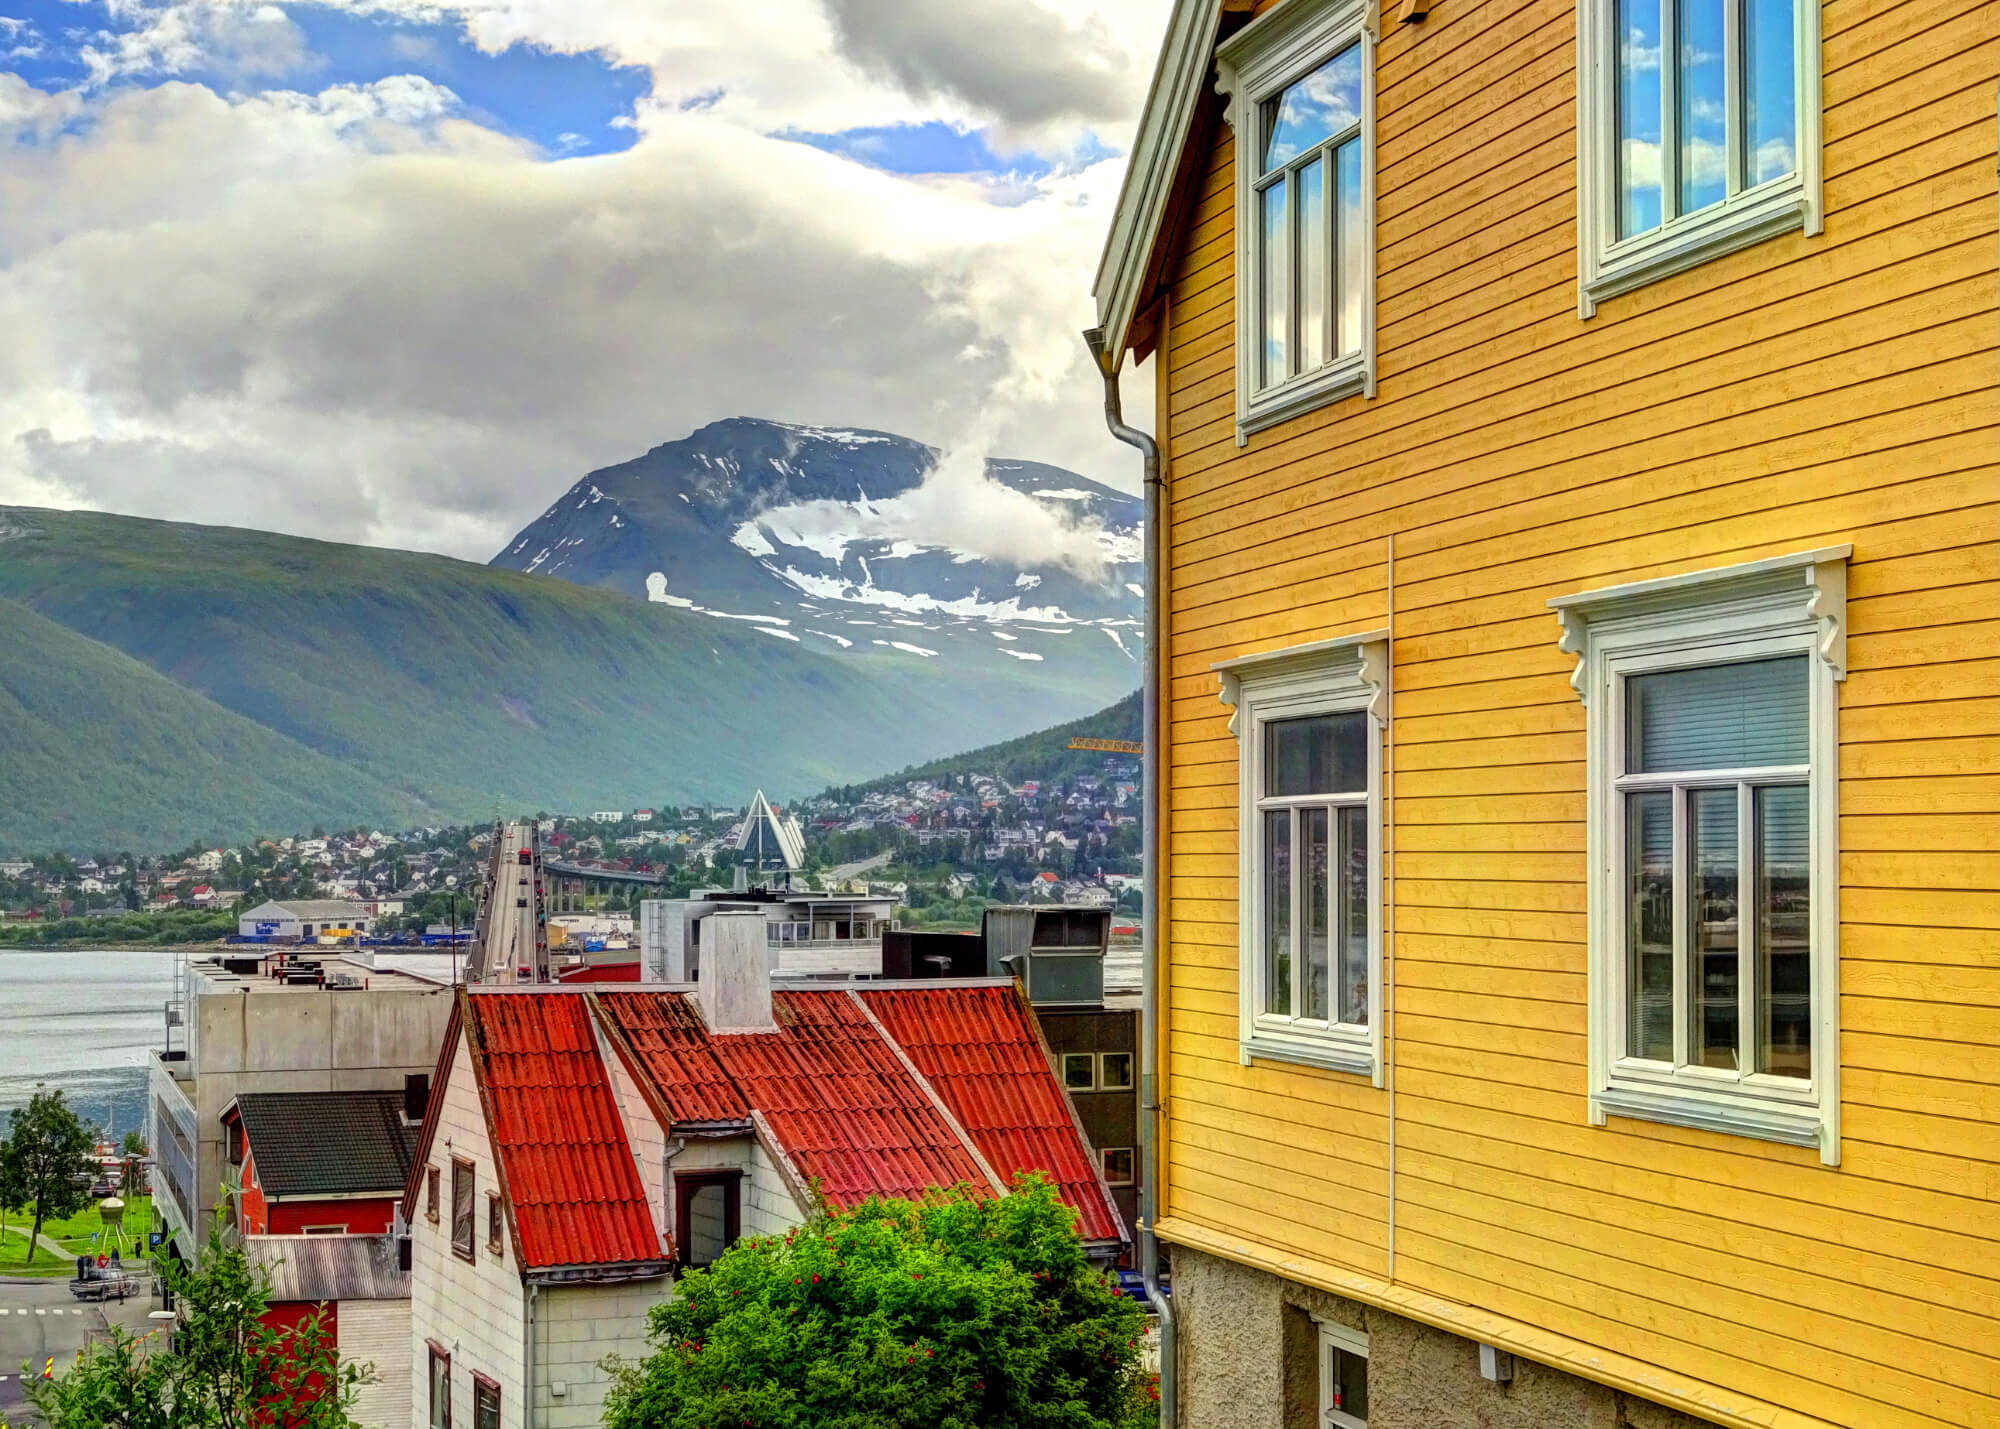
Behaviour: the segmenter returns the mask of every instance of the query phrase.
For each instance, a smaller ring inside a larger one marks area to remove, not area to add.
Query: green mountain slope
[[[102,851],[159,849],[250,828],[303,830],[318,824],[340,826],[396,815],[415,819],[422,811],[410,797],[206,700],[132,659],[40,616],[14,601],[0,601],[0,849],[24,850],[60,846]]]
[[[830,659],[796,640],[733,621],[446,558],[98,514],[0,508],[0,596],[146,665],[187,693],[343,767],[370,822],[394,822],[419,806],[439,820],[489,816],[498,811],[618,806],[638,788],[689,801],[739,801],[755,786],[785,795],[928,757],[1101,705],[1125,676],[1100,661],[1027,667],[983,649],[945,660],[890,649]],[[54,802],[47,764],[105,757],[95,739],[65,746],[44,729],[41,760],[5,759],[0,794],[23,845],[94,843],[114,821]],[[32,707],[39,725],[83,727],[101,665],[62,675]],[[198,834],[204,798],[232,804],[228,787],[156,769],[161,809],[186,808],[185,838]],[[271,822],[247,804],[228,837],[342,822],[336,810]],[[305,803],[320,804],[323,786],[307,781]]]
[[[996,774],[1014,784],[1029,780],[1054,782],[1071,775],[1098,772],[1108,758],[1122,757],[1099,751],[1068,750],[1069,739],[1083,737],[1138,741],[1141,733],[1142,710],[1140,693],[1135,691],[1112,706],[1078,720],[968,752],[936,759],[859,785],[841,786],[858,794],[899,788],[911,779],[932,779],[974,773]],[[1136,764],[1136,756],[1121,756]]]

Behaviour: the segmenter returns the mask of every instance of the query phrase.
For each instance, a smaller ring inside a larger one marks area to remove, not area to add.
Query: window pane
[[[1369,1021],[1369,989],[1371,962],[1369,955],[1369,878],[1367,810],[1361,806],[1340,809],[1340,913],[1339,1022],[1365,1026]]]
[[[729,1189],[721,1184],[712,1182],[698,1187],[688,1199],[689,1245],[684,1249],[690,1266],[705,1266],[717,1259],[727,1247],[727,1201]]]
[[[1368,1413],[1366,1357],[1335,1347],[1329,1347],[1328,1384],[1328,1400],[1331,1407],[1354,1420],[1365,1422]]]
[[[1618,235],[1622,238],[1657,227],[1661,221],[1661,0],[1620,0],[1616,7],[1618,30],[1618,76],[1617,117],[1619,213]]]
[[[1690,865],[1693,883],[1689,921],[1691,941],[1690,975],[1694,980],[1690,1026],[1693,1043],[1690,1060],[1693,1064],[1728,1070],[1738,1070],[1739,1023],[1738,791],[1737,787],[1689,791]]]
[[[1363,247],[1366,235],[1362,211],[1361,171],[1361,142],[1358,138],[1342,145],[1336,153],[1337,169],[1338,278],[1337,351],[1343,354],[1359,351],[1362,345]]]
[[[1105,1053],[1102,1057],[1101,1088],[1108,1091],[1127,1090],[1133,1086],[1132,1053]]]
[[[1264,814],[1266,986],[1265,1011],[1288,1016],[1292,1014],[1291,985],[1291,880],[1291,811],[1275,809]]]
[[[1283,381],[1290,375],[1287,352],[1290,305],[1288,275],[1286,184],[1282,178],[1263,191],[1262,281],[1263,289],[1263,333],[1261,386],[1271,386]]]
[[[1689,213],[1722,200],[1726,190],[1726,125],[1724,0],[1679,0],[1677,11],[1680,26],[1677,82],[1679,151],[1679,213]]]
[[[1741,180],[1746,187],[1794,172],[1797,166],[1794,30],[1795,0],[1746,0],[1743,22],[1744,128],[1743,157],[1746,172]]]
[[[1286,797],[1317,794],[1366,793],[1367,783],[1367,715],[1360,711],[1269,722],[1265,727],[1266,751],[1265,797]]]
[[[475,1174],[472,1165],[454,1162],[453,1171],[452,1243],[455,1251],[467,1256],[471,1254],[474,1240],[475,1198]]]
[[[1807,657],[1798,656],[1629,677],[1626,683],[1628,729],[1627,762],[1629,772],[1669,772],[1807,764],[1809,676]]]
[[[1344,50],[1310,74],[1288,86],[1275,101],[1267,101],[1265,107],[1267,137],[1261,173],[1270,173],[1359,122],[1361,106],[1361,57],[1358,43]]]
[[[1758,1071],[1807,1079],[1811,1074],[1812,1025],[1810,959],[1809,800],[1805,785],[1760,788],[1755,791],[1757,860]]]
[[[1064,1086],[1070,1090],[1088,1091],[1094,1087],[1094,1070],[1092,1053],[1065,1053],[1063,1059]]]
[[[1333,853],[1330,846],[1330,811],[1322,807],[1300,811],[1305,881],[1301,917],[1304,933],[1303,1003],[1300,1016],[1326,1020],[1329,1011],[1328,994],[1331,906],[1328,884]]]
[[[1328,285],[1332,254],[1327,228],[1327,202],[1324,160],[1314,159],[1297,171],[1298,205],[1296,263],[1299,297],[1299,370],[1308,371],[1328,361]]]
[[[1673,1011],[1672,792],[1663,790],[1627,795],[1628,938],[1628,1013],[1627,1056],[1671,1063]]]

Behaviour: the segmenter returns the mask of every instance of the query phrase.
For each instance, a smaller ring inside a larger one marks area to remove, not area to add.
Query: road
[[[546,952],[540,948],[539,923],[538,865],[520,861],[524,851],[534,858],[532,827],[526,823],[508,823],[500,831],[494,885],[486,909],[483,935],[474,956],[473,980],[491,984],[540,980],[546,969]]]
[[[143,1334],[153,1328],[147,1314],[158,1305],[153,1295],[136,1296],[121,1305],[115,1302],[104,1305],[79,1303],[70,1295],[65,1279],[0,1283],[0,1425],[17,1426],[30,1422],[23,1384],[23,1364],[30,1364],[32,1373],[39,1376],[51,1355],[57,1375],[75,1364],[77,1353],[91,1338],[104,1335],[108,1327],[107,1314],[132,1334]]]
[[[889,850],[865,860],[844,865],[829,870],[825,877],[836,885],[866,873],[887,866],[893,859],[895,851]]]

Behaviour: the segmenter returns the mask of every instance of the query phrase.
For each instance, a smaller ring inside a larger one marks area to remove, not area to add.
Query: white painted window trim
[[[1377,1087],[1383,1084],[1382,1041],[1382,735],[1386,725],[1389,661],[1387,631],[1376,630],[1220,662],[1212,667],[1221,676],[1221,701],[1236,710],[1228,726],[1239,744],[1239,1053],[1244,1066],[1260,1059],[1297,1063],[1369,1076]],[[1264,777],[1263,729],[1274,720],[1358,710],[1370,715],[1366,797],[1369,870],[1368,898],[1369,1020],[1365,1028],[1346,1024],[1308,1023],[1264,1013],[1263,881],[1259,858],[1258,811]]]
[[[1317,1373],[1319,1392],[1320,1422],[1329,1429],[1366,1429],[1366,1420],[1337,1409],[1332,1404],[1332,1383],[1329,1371],[1330,1350],[1337,1349],[1365,1361],[1369,1360],[1369,1336],[1365,1333],[1314,1315],[1312,1319],[1318,1334]]]
[[[1579,0],[1577,11],[1578,78],[1577,95],[1579,318],[1590,319],[1600,301],[1796,228],[1813,237],[1823,228],[1820,0],[1794,0],[1797,172],[1729,195],[1719,204],[1670,220],[1653,230],[1621,240],[1617,234],[1618,207],[1616,122],[1617,58],[1616,0]],[[1732,88],[1739,82],[1733,58],[1727,68]],[[1732,167],[1738,158],[1734,139],[1729,145]],[[1737,26],[1730,20],[1732,45]]]
[[[1562,630],[1560,648],[1578,657],[1571,683],[1587,707],[1589,911],[1589,1116],[1595,1126],[1617,1115],[1817,1148],[1828,1166],[1839,1162],[1839,920],[1837,684],[1845,678],[1846,565],[1852,547],[1840,546],[1552,599]],[[1658,1065],[1626,1058],[1623,837],[1616,777],[1622,765],[1624,678],[1643,671],[1708,665],[1789,653],[1810,654],[1809,773],[1813,1028],[1812,1076],[1807,1080]]]
[[[1244,446],[1250,434],[1355,393],[1373,398],[1376,382],[1375,23],[1370,0],[1286,0],[1217,46],[1218,92],[1228,97],[1225,116],[1236,138],[1235,267],[1237,439]],[[1362,287],[1362,338],[1360,350],[1259,392],[1261,227],[1255,204],[1260,109],[1262,102],[1357,40],[1361,47],[1362,91],[1361,137]]]

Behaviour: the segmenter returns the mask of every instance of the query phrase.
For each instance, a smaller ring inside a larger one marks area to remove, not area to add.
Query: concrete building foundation
[[[1211,1255],[1175,1246],[1171,1248],[1173,1298],[1179,1319],[1180,1419],[1182,1429],[1320,1429],[1319,1332],[1314,1317],[1368,1335],[1368,1429],[1714,1429],[1706,1422],[1570,1374],[1517,1357],[1511,1382],[1499,1384],[1482,1377],[1478,1344],[1424,1324]]]

